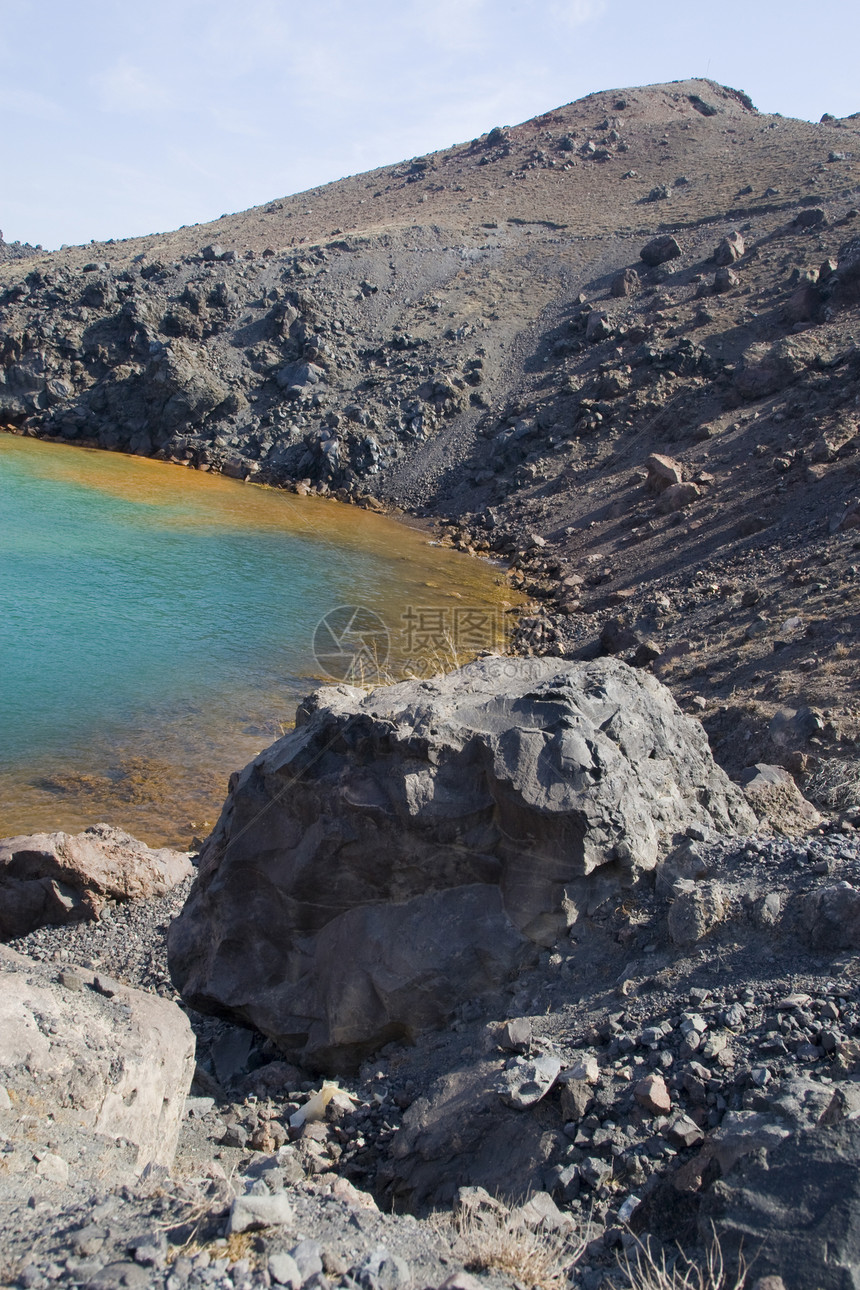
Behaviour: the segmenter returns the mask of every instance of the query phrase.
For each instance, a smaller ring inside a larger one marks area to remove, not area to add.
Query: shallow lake
[[[320,684],[344,681],[358,684],[435,673],[488,648],[502,648],[513,596],[494,567],[429,542],[426,534],[357,508],[233,481],[149,460],[0,435],[0,836],[37,830],[76,830],[104,819],[154,843],[184,845],[209,831],[224,799],[228,776],[291,726],[298,699]]]

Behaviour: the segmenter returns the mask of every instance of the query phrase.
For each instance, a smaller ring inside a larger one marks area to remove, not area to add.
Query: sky
[[[703,76],[748,92],[759,109],[817,121],[825,111],[841,116],[860,111],[860,4],[855,0],[723,0],[709,5],[688,0],[316,0],[0,0],[0,226],[6,239],[57,246],[158,232],[208,220],[352,174],[470,140],[497,125],[514,124],[595,91]]]

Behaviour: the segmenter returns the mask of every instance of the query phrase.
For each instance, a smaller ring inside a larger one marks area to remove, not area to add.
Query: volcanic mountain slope
[[[730,769],[767,755],[808,771],[829,760],[820,793],[846,804],[860,723],[856,701],[860,363],[860,116],[811,124],[758,113],[743,93],[698,80],[599,94],[462,145],[170,234],[75,248],[0,265],[0,422],[30,434],[139,453],[246,478],[449,518],[451,542],[502,555],[543,607],[521,629],[520,646],[543,652],[610,650],[658,668],[682,700],[702,714],[719,754]]]

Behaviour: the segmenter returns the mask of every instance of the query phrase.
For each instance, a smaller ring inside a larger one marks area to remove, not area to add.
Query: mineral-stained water
[[[162,463],[0,435],[0,835],[61,828],[72,832],[104,818],[150,841],[184,844],[209,830],[224,797],[229,775],[290,726],[298,698],[327,680],[398,679],[404,672],[431,673],[501,643],[509,595],[493,567],[428,543],[427,535],[354,507],[240,483]]]

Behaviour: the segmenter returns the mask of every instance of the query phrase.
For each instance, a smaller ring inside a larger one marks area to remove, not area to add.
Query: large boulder
[[[107,902],[151,897],[163,894],[192,874],[189,856],[166,848],[154,850],[123,831],[101,823],[74,837],[63,832],[19,836],[0,840],[0,941],[25,936],[38,927],[97,918]]]
[[[106,1176],[117,1184],[131,1181],[148,1166],[171,1167],[194,1068],[195,1041],[187,1017],[175,1004],[70,966],[47,966],[0,946],[0,1136],[6,1144],[3,1157],[6,1180],[21,1174],[25,1186],[71,1182],[86,1178],[100,1185]]]
[[[860,1278],[860,1122],[850,1121],[827,1128],[818,1128],[787,1137],[776,1146],[746,1156],[705,1194],[699,1216],[700,1233],[706,1242],[719,1241],[725,1262],[731,1267],[740,1255],[752,1260],[755,1277],[781,1276],[787,1290],[858,1290]]]
[[[577,664],[551,659],[487,658],[437,680],[408,682],[367,693],[345,686],[323,689],[300,706],[295,730],[265,751],[239,775],[201,857],[199,876],[168,940],[173,981],[194,1008],[229,1012],[254,1025],[303,1062],[326,1068],[347,1065],[380,1044],[443,1022],[460,1002],[498,987],[540,945],[552,945],[587,899],[592,874],[623,886],[654,866],[675,835],[694,823],[724,833],[755,828],[755,818],[741,795],[713,762],[702,726],[683,715],[660,682],[611,658]]]

